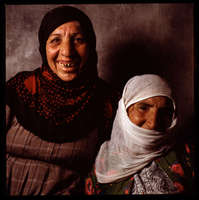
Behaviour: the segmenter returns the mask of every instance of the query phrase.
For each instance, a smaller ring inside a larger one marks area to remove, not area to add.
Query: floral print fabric
[[[132,194],[171,194],[179,192],[171,180],[165,172],[153,161],[150,165],[142,169],[140,173],[134,175],[134,186],[132,192]]]

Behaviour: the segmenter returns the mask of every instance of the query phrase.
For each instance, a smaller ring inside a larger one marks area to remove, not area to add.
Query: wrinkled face
[[[169,127],[170,127],[172,121],[173,111],[173,106],[172,102],[169,98],[161,96],[155,96],[157,97],[152,97],[138,102],[128,107],[127,112],[128,115],[131,121],[138,126],[143,128],[146,129],[152,130],[163,131]]]
[[[88,45],[85,39],[81,30],[80,23],[77,21],[73,21],[63,24],[58,27],[50,34],[48,39],[46,43],[46,54],[49,67],[50,67],[55,74],[61,79],[68,82],[73,80],[78,77],[87,60],[88,56]]]

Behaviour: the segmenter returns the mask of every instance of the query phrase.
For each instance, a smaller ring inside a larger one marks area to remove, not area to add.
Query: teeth
[[[66,64],[60,63],[59,64],[65,67],[70,67],[74,65],[75,64],[69,63]]]

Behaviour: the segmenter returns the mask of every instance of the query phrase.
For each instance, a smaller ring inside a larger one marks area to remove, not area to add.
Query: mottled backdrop
[[[173,88],[176,96],[179,110],[179,131],[183,133],[191,134],[193,126],[193,113],[194,109],[193,100],[193,74],[194,70],[193,45],[194,41],[193,32],[193,4],[189,3],[151,4],[73,4],[73,6],[78,7],[88,15],[93,23],[97,38],[98,66],[99,76],[111,84],[121,89],[129,78],[137,74],[146,73],[153,73],[160,74],[168,80]],[[36,68],[41,65],[41,59],[38,49],[39,45],[37,36],[40,23],[43,16],[47,11],[60,5],[40,5],[35,4],[31,5],[6,5],[6,81],[18,72],[24,70],[31,70]]]

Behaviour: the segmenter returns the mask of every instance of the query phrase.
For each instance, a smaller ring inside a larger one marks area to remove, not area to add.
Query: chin
[[[68,82],[72,81],[77,78],[77,74],[75,73],[68,73],[66,74],[57,74],[60,79],[66,82]]]

